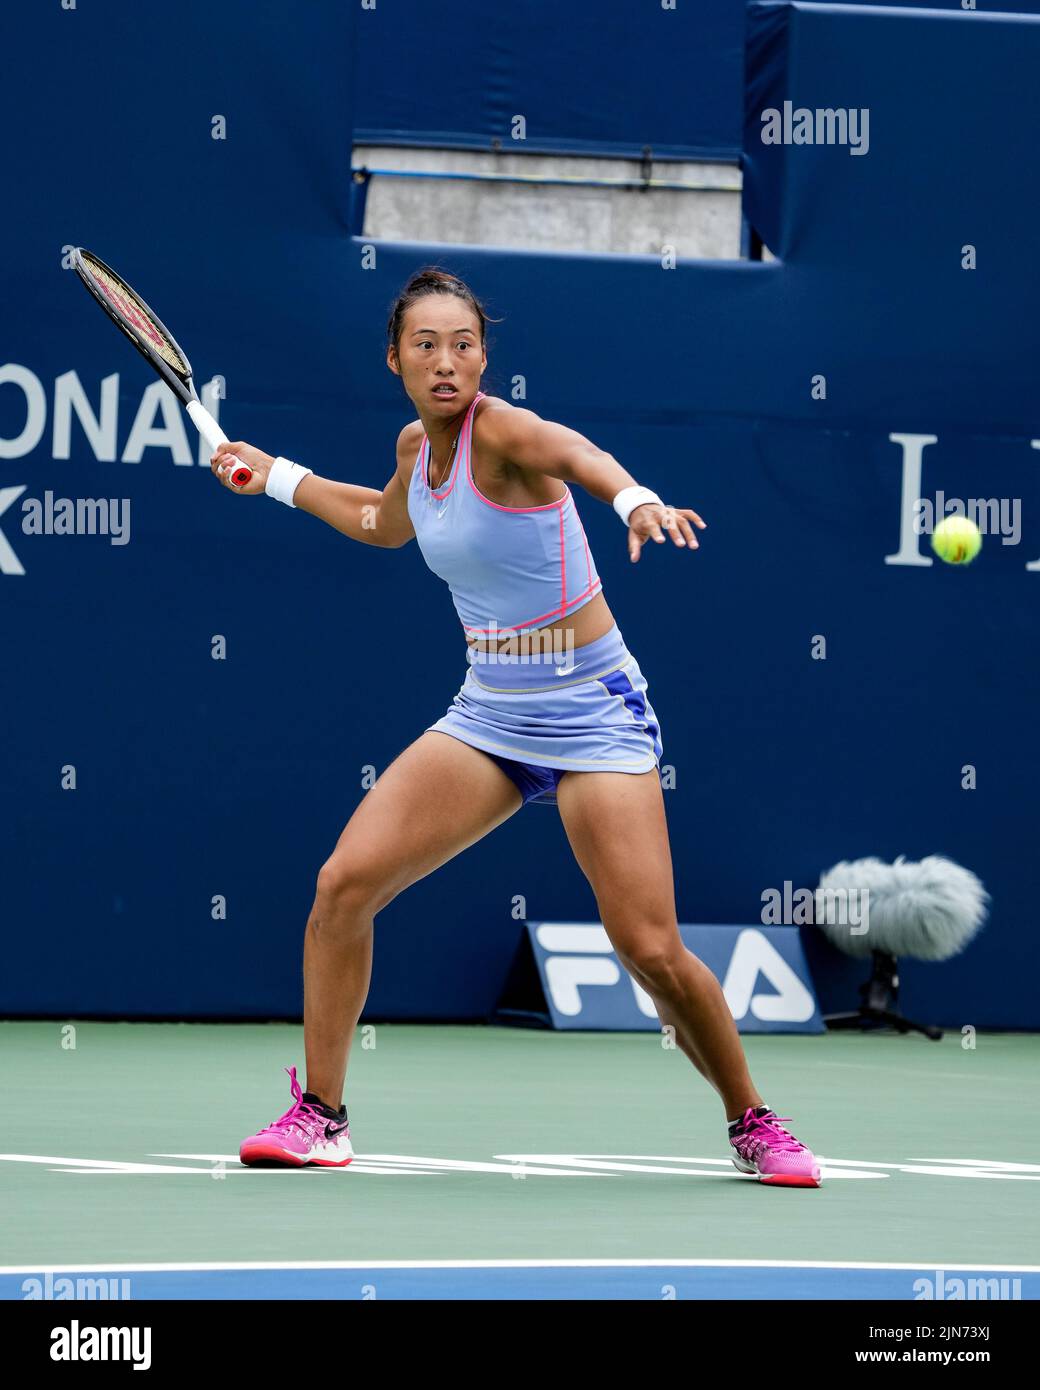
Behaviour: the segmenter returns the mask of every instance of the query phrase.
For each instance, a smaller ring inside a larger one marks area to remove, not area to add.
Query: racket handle
[[[222,445],[228,443],[227,438],[214,418],[202,405],[199,401],[189,401],[186,406],[187,412],[201,435],[213,453],[217,453]],[[230,480],[233,485],[240,488],[246,485],[252,477],[252,470],[243,462],[239,461],[230,474]]]

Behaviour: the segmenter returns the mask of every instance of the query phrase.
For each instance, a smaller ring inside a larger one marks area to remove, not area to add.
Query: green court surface
[[[1028,1272],[1027,1298],[1037,1283],[1040,1117],[1033,1102],[1040,1052],[1037,1035],[981,1034],[970,1051],[955,1032],[938,1042],[899,1036],[745,1037],[753,1077],[765,1098],[822,1160],[825,1181],[819,1190],[769,1190],[731,1168],[719,1100],[680,1052],[663,1048],[658,1034],[575,1034],[469,1026],[369,1024],[354,1041],[346,1098],[357,1160],[345,1170],[246,1170],[237,1163],[238,1142],[291,1104],[285,1065],[303,1066],[302,1027],[291,1025],[79,1023],[70,1049],[58,1022],[0,1022],[4,1068],[0,1149],[1,1267],[8,1279],[29,1270],[111,1267],[482,1262],[558,1264],[733,1266],[748,1262],[800,1267],[878,1265],[903,1288],[911,1269],[986,1268]],[[755,1296],[785,1296],[784,1271],[758,1269]]]

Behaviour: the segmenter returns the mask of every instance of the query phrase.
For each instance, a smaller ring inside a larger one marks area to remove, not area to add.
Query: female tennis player
[[[601,919],[619,959],[654,1002],[661,1022],[722,1099],[735,1167],[774,1186],[819,1186],[819,1164],[756,1091],[730,1010],[716,977],[683,945],[678,929],[660,772],[661,738],[645,680],[608,607],[569,484],[614,507],[625,525],[630,559],[637,562],[647,540],[692,551],[705,524],[693,510],[668,506],[580,433],[480,391],[486,364],[484,310],[466,284],[440,269],[428,266],[413,276],[393,305],[388,327],[387,365],[399,377],[418,417],[399,434],[395,472],[383,491],[337,482],[240,442],[223,445],[210,466],[231,491],[266,495],[312,514],[357,542],[396,549],[415,538],[430,569],[448,584],[469,646],[467,675],[449,710],[396,758],[362,799],[319,874],[304,943],[306,1091],[289,1068],[294,1103],[286,1113],[240,1145],[243,1164],[341,1166],[353,1157],[343,1091],[351,1040],[369,990],[375,915],[400,893],[467,848],[528,803],[556,804],[577,861],[595,894]],[[229,481],[236,458],[253,468],[253,478],[240,490]]]

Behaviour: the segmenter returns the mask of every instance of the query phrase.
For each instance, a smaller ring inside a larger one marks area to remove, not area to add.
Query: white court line
[[[571,1167],[551,1166],[531,1163],[519,1164],[489,1163],[376,1154],[357,1155],[350,1165],[315,1167],[308,1171],[345,1173],[349,1172],[384,1175],[442,1175],[460,1172],[484,1172],[515,1177],[522,1167],[525,1176],[580,1177],[613,1178],[615,1174],[608,1172],[580,1172]],[[22,1154],[0,1153],[0,1160],[50,1166],[55,1172],[84,1175],[156,1175],[181,1174],[212,1175],[212,1167],[207,1167]],[[166,1154],[151,1157],[195,1159],[211,1164],[229,1164],[228,1173],[260,1175],[299,1173],[299,1167],[267,1168],[242,1165],[238,1155],[200,1154]]]
[[[376,1153],[356,1155],[353,1161],[341,1170],[387,1173],[426,1172],[430,1173],[481,1172],[515,1175],[518,1164],[497,1163]],[[529,1164],[524,1168],[528,1176],[596,1176],[611,1177],[611,1173],[591,1174],[577,1172],[569,1167],[561,1167],[550,1162],[536,1166]],[[200,1154],[179,1153],[175,1154],[157,1154],[150,1157],[204,1160],[208,1162],[220,1162],[240,1166],[239,1155]],[[254,1171],[275,1171],[257,1169]]]
[[[733,1173],[730,1159],[687,1159],[640,1155],[612,1155],[608,1156],[580,1155],[552,1155],[556,1163],[572,1165],[575,1172],[585,1172],[593,1176],[606,1176],[647,1173],[668,1176],[706,1176],[728,1179],[738,1178],[749,1181],[758,1181],[754,1174]],[[886,1179],[887,1173],[870,1171],[848,1160],[840,1170],[828,1166],[828,1161],[819,1157],[822,1175],[826,1179]],[[517,1171],[536,1175],[540,1171],[531,1164],[548,1161],[549,1155],[501,1154],[498,1158],[512,1160]]]
[[[138,1171],[120,1167],[90,1168],[62,1167],[51,1169],[52,1172],[82,1176],[125,1176],[181,1174],[195,1174],[222,1180],[230,1175],[250,1174],[254,1177],[283,1177],[300,1171],[300,1167],[254,1167],[242,1165],[237,1156],[226,1172],[204,1167],[166,1167],[158,1165]],[[348,1165],[336,1166],[308,1165],[308,1173],[344,1173],[348,1171],[371,1175],[422,1176],[437,1175],[439,1170],[428,1170],[367,1166],[355,1161]]]
[[[169,1262],[66,1264],[52,1262],[0,1267],[0,1276],[45,1272],[68,1274],[91,1273],[240,1271],[259,1270],[477,1269],[605,1268],[754,1268],[811,1269],[966,1271],[985,1273],[1040,1273],[1040,1265],[963,1263],[944,1259],[910,1262],[887,1262],[663,1258],[603,1258],[523,1259],[302,1261]]]
[[[1012,1172],[1019,1171],[1040,1174],[1040,1164],[1029,1164],[998,1160],[934,1157],[929,1159],[917,1158],[909,1158],[907,1162],[957,1165],[966,1167],[991,1168]]]
[[[589,1155],[498,1155],[495,1163],[382,1154],[358,1155],[349,1165],[317,1167],[316,1171],[341,1174],[396,1175],[437,1175],[485,1173],[521,1178],[555,1177],[616,1180],[626,1174],[648,1173],[663,1176],[702,1176],[735,1181],[757,1181],[754,1175],[733,1172],[730,1159],[700,1158],[668,1160],[685,1166],[662,1166],[660,1162],[621,1162]],[[210,1166],[190,1166],[19,1154],[0,1154],[0,1160],[49,1166],[52,1172],[84,1176],[195,1174],[199,1176],[283,1176],[301,1171],[296,1167],[272,1168],[242,1165],[237,1155],[169,1154],[151,1157],[194,1159]],[[889,1174],[858,1167],[848,1160],[838,1169],[821,1160],[824,1179],[886,1179]],[[969,1169],[942,1170],[938,1169],[904,1169],[941,1175],[980,1176]],[[986,1171],[984,1176],[1013,1176]]]
[[[194,1173],[207,1170],[179,1166],[105,1160],[38,1155],[0,1153],[0,1161],[5,1161],[60,1166],[60,1171],[72,1172],[95,1171],[110,1173]]]
[[[485,1173],[527,1178],[548,1177],[580,1177],[616,1180],[626,1174],[646,1173],[661,1176],[706,1176],[733,1180],[730,1159],[644,1155],[512,1153],[495,1155],[495,1162],[384,1154],[361,1154],[349,1165],[317,1169],[321,1171],[365,1175],[420,1176]],[[980,1180],[1040,1181],[1040,1165],[985,1159],[916,1158],[900,1162],[831,1159],[817,1154],[824,1179],[884,1179],[895,1173]],[[190,1167],[181,1165],[22,1154],[0,1154],[0,1161],[45,1165],[59,1173],[87,1175],[149,1175],[192,1174],[224,1177],[243,1174],[295,1173],[297,1168],[264,1168],[241,1165],[237,1155],[197,1154],[153,1154],[148,1157],[188,1160],[209,1165]],[[737,1174],[738,1180],[755,1181],[754,1175]]]

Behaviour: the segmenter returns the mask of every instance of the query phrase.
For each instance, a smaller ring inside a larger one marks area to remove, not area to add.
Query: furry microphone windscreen
[[[902,855],[892,865],[875,858],[839,862],[822,875],[815,897],[815,923],[833,944],[852,957],[868,957],[875,949],[897,956],[939,962],[962,952],[986,920],[989,895],[975,873],[940,855],[931,855],[918,862],[907,862]]]

